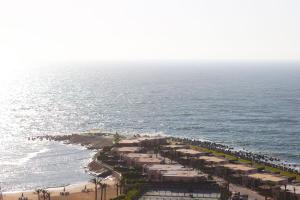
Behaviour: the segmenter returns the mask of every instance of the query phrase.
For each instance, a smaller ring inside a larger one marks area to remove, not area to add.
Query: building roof
[[[287,187],[286,188],[287,190],[293,193],[294,193],[295,190],[295,194],[299,195],[300,193],[300,184],[295,185],[289,184],[285,186]],[[283,191],[285,188],[283,185],[281,188]]]
[[[262,181],[268,181],[277,183],[282,182],[284,182],[288,180],[286,177],[275,175],[267,173],[254,173],[256,174],[251,174],[247,176],[255,179],[258,179]]]
[[[137,152],[141,150],[143,148],[139,147],[118,147],[120,148],[115,148],[114,151],[121,152]]]
[[[244,171],[244,172],[256,170],[256,168],[249,166],[241,164],[224,164],[223,166],[226,168],[236,171]]]
[[[199,160],[203,160],[207,162],[218,163],[223,163],[227,161],[225,158],[215,157],[217,156],[201,156],[200,155]]]
[[[178,177],[192,177],[190,178],[199,177],[203,177],[206,175],[202,173],[197,172],[199,171],[193,170],[174,170],[176,171],[169,170],[171,171],[167,171],[163,173],[163,176]]]
[[[127,153],[129,154],[125,154],[124,156],[130,158],[134,158],[132,159],[137,158],[144,158],[155,157],[155,154],[151,154],[141,153]]]
[[[192,149],[178,149],[175,151],[183,154],[192,155],[199,155],[204,152],[197,151]]]
[[[135,144],[139,143],[139,140],[133,139],[125,139],[121,140],[117,143],[120,144]]]
[[[140,158],[139,158],[135,161],[138,163],[150,163],[148,164],[153,163],[160,163],[162,162],[162,158],[150,157],[142,157]]]
[[[159,171],[174,170],[187,170],[187,168],[183,168],[185,167],[179,164],[170,165],[164,164],[156,164],[154,165],[148,166],[147,168],[148,170]]]
[[[187,147],[188,147],[188,145],[178,144],[171,144],[169,145],[162,145],[163,148],[176,149],[183,149]]]
[[[128,139],[123,139],[118,142],[118,144],[138,144],[143,141],[145,141],[149,140],[147,141],[162,139],[166,137],[155,136],[157,137],[136,137]]]

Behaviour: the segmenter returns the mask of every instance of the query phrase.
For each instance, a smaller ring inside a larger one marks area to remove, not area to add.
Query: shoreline
[[[192,146],[198,146],[196,147],[204,148],[216,154],[234,159],[238,159],[243,162],[247,163],[251,163],[260,164],[260,167],[264,166],[268,166],[286,172],[295,174],[297,176],[296,179],[300,180],[300,171],[293,171],[289,168],[284,168],[285,164],[279,159],[266,155],[262,155],[250,152],[249,151],[237,150],[233,147],[227,145],[216,143],[206,140],[204,140],[174,136],[167,135],[163,134],[168,138],[172,139],[186,142]],[[98,151],[105,146],[109,146],[113,144],[113,139],[114,133],[102,132],[85,132],[81,133],[66,135],[54,135],[38,136],[34,138],[27,138],[30,140],[41,140],[45,139],[51,141],[61,142],[64,144],[71,144],[84,146],[88,150],[96,150]],[[97,151],[90,159],[89,163],[84,167],[86,173],[92,174],[96,172],[100,173],[104,171],[104,168],[98,164],[98,166],[89,166],[94,162],[97,155]],[[78,185],[82,186],[83,182],[79,182],[77,183],[70,183],[66,185],[59,186],[43,187],[52,190],[52,189],[56,191],[64,187],[70,187]],[[2,191],[5,195],[13,194],[28,193],[32,192],[36,189],[30,189],[23,191]],[[279,163],[281,162],[281,165],[276,165],[270,161],[274,160]],[[139,135],[147,135],[150,137],[155,134],[136,134]],[[120,133],[120,136],[127,136]],[[287,174],[290,176],[292,174]]]
[[[151,137],[151,136],[160,135],[177,140],[182,140],[186,142],[200,146],[209,150],[217,151],[225,154],[229,156],[237,157],[243,162],[251,162],[279,169],[280,170],[286,171],[290,173],[295,173],[300,176],[300,163],[292,163],[281,159],[277,157],[266,154],[256,153],[252,151],[242,148],[234,147],[224,144],[214,142],[209,140],[201,139],[189,138],[182,136],[174,136],[166,134],[162,134],[158,132],[157,134],[153,133],[150,134],[148,133],[133,134],[131,135],[143,136],[143,135]],[[88,137],[92,135],[105,136],[111,137],[116,133],[105,131],[101,132],[85,132],[77,134],[67,135],[48,136],[44,136],[38,137],[57,141],[63,141],[61,142],[69,141],[65,144],[79,144],[86,147],[88,149],[100,149],[95,147],[94,141],[90,140],[90,143],[87,143],[88,140],[84,140],[84,142],[80,141],[81,138]],[[82,136],[74,140],[67,139],[75,135],[75,136],[79,135]],[[120,136],[125,137],[129,136],[132,134],[119,133]]]
[[[276,168],[285,168],[284,170],[288,169],[292,170],[296,170],[294,172],[299,174],[300,176],[300,160],[299,163],[294,162],[294,163],[284,160],[281,158],[274,156],[272,156],[266,153],[265,154],[253,151],[240,147],[236,147],[232,146],[222,143],[214,142],[210,140],[204,139],[189,138],[184,136],[172,135],[170,135],[164,134],[165,137],[170,138],[177,140],[177,139],[196,144],[208,149],[208,150],[212,150],[219,151],[230,156],[239,157],[241,157],[242,162],[243,161],[252,162],[252,157],[255,158],[253,161],[258,162],[260,162],[260,160],[254,160],[258,158],[266,161],[259,164],[269,165],[272,166]],[[152,136],[152,134],[139,134],[141,135]]]
[[[94,190],[95,188],[94,184],[90,182],[86,181],[87,182],[83,182],[71,184],[63,186],[53,187],[45,187],[44,189],[51,193],[51,199],[59,199],[64,195],[61,195],[61,192],[68,192],[68,196],[72,199],[76,200],[87,199],[92,199],[95,194]],[[29,199],[38,199],[38,196],[34,189],[33,190],[19,191],[2,192],[3,198],[6,200],[11,200],[18,199],[22,194]],[[112,176],[108,176],[101,181],[107,185],[108,190],[107,195],[108,199],[116,197],[115,188],[116,179]],[[85,188],[90,191],[88,192],[82,192]]]
[[[279,168],[283,167],[287,169],[288,168],[293,169],[291,170],[296,170],[297,173],[300,173],[300,159],[299,162],[293,162],[285,160],[287,158],[280,158],[276,156],[273,156],[267,153],[254,152],[256,150],[252,150],[246,149],[242,147],[232,146],[224,143],[216,142],[206,139],[202,139],[198,138],[188,137],[177,135],[162,134],[158,132],[157,134],[151,133],[152,134],[143,133],[139,134],[135,134],[135,135],[139,135],[144,136],[142,135],[151,136],[158,136],[156,135],[163,136],[169,138],[178,139],[187,141],[191,142],[200,143],[205,145],[209,144],[204,148],[213,148],[209,150],[214,150],[223,152],[226,154],[239,157],[239,156],[244,157],[244,162],[246,158],[248,162],[252,162],[251,157],[263,159],[267,159],[265,163],[261,163],[261,164],[272,165]],[[240,154],[238,155],[233,155],[235,154]],[[131,136],[133,135],[129,135],[127,136]]]

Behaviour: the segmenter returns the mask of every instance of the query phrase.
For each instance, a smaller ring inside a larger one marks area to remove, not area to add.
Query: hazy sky
[[[53,0],[49,1],[39,0],[0,0],[0,66],[16,64],[23,65],[42,63],[99,61],[108,60],[120,61],[153,60],[234,60],[238,59],[249,60],[300,60],[300,0],[294,0],[118,0]]]

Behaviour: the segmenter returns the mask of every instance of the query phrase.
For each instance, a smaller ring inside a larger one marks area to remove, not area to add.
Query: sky
[[[0,0],[0,67],[35,65],[51,63],[64,63],[112,61],[177,60],[183,61],[220,60],[283,60],[291,61],[300,60],[300,0],[294,0],[105,0],[53,0],[49,1],[41,0]]]

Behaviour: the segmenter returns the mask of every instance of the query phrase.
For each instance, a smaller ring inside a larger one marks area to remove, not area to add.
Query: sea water
[[[79,146],[47,141],[30,141],[27,137],[49,134],[70,134],[97,128],[131,134],[136,133],[156,133],[207,140],[225,144],[238,148],[278,157],[299,167],[300,161],[300,65],[296,63],[292,64],[282,63],[191,63],[187,64],[183,63],[122,64],[90,64],[53,66],[33,68],[26,68],[21,71],[1,73],[0,104],[0,183],[3,191],[31,189],[43,186],[57,186],[89,180],[90,176],[85,172],[85,168],[93,153]]]

